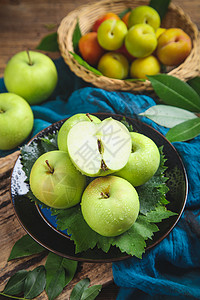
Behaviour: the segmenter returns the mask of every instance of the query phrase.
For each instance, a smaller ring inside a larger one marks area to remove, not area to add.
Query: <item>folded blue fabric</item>
[[[120,262],[113,263],[113,274],[115,282],[120,288],[117,300],[140,299],[200,299],[200,193],[200,159],[199,155],[200,137],[197,137],[188,142],[178,142],[174,144],[182,159],[186,169],[188,177],[189,185],[188,199],[184,213],[176,226],[168,236],[154,248],[146,252],[142,259],[138,259],[133,257]],[[156,104],[154,100],[146,95],[136,95],[126,92],[110,92],[90,86],[74,75],[60,58],[55,63],[58,69],[59,79],[58,85],[52,96],[44,104],[32,106],[34,114],[34,127],[31,136],[34,136],[39,131],[57,121],[68,117],[76,113],[87,113],[106,112],[119,114],[132,117],[152,106]],[[167,129],[143,117],[143,121],[149,124],[163,134],[166,134]],[[1,78],[0,85],[0,92],[7,92]],[[0,155],[5,156],[11,152],[1,150]]]

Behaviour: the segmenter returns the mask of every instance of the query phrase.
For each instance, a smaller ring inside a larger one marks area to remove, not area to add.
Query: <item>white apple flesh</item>
[[[72,127],[68,134],[67,141],[69,155],[72,161],[79,171],[84,174],[91,177],[104,176],[121,169],[125,166],[129,158],[131,151],[131,137],[127,128],[120,122],[111,118],[106,118],[101,123],[97,124],[93,122],[83,121],[78,123]]]
[[[83,194],[81,202],[81,210],[84,218],[87,224],[96,232],[103,236],[111,237],[112,236],[117,236],[123,233],[129,229],[133,225],[137,218],[139,211],[139,200],[138,195],[134,187],[127,181],[119,177],[114,176],[110,175],[112,176],[100,177],[94,180],[88,185]]]
[[[136,132],[131,132],[132,146],[132,152],[129,158],[128,162],[124,168],[114,174],[127,180],[134,186],[139,186],[143,184],[149,180],[156,172],[160,164],[160,153],[158,148],[156,144],[151,139],[144,135]]]
[[[21,97],[12,93],[1,93],[0,96],[0,150],[9,150],[14,148],[18,146],[28,137],[32,130],[34,120],[33,113],[29,104]]]
[[[69,130],[76,124],[81,121],[87,121],[91,122],[100,123],[101,121],[100,119],[95,116],[88,114],[79,113],[72,116],[65,121],[61,127],[58,133],[57,142],[59,150],[66,151],[67,153],[67,138]]]
[[[63,209],[71,207],[79,203],[84,189],[86,185],[86,177],[81,174],[74,166],[71,161],[67,153],[63,151],[55,150],[57,151],[51,151],[44,154],[39,157],[34,164],[31,170],[30,177],[30,187],[33,193],[38,200],[50,207],[59,209]]]

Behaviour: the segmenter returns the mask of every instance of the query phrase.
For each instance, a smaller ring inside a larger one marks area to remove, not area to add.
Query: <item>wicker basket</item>
[[[103,76],[97,75],[80,65],[68,51],[74,52],[72,40],[73,34],[78,20],[82,35],[90,31],[93,24],[99,16],[103,15],[108,12],[112,12],[119,14],[128,8],[132,9],[140,5],[148,5],[149,1],[141,0],[103,0],[96,3],[81,6],[77,9],[71,12],[62,20],[58,30],[58,42],[61,54],[67,64],[74,73],[85,81],[91,83],[97,87],[107,90],[137,91],[148,90],[152,89],[150,82],[148,80],[144,81],[130,81],[114,79]],[[191,37],[193,46],[191,53],[181,65],[171,70],[168,74],[176,77],[184,81],[186,81],[200,74],[200,51],[199,53],[200,45],[198,35],[198,30],[195,24],[193,24],[189,16],[179,7],[171,3],[167,13],[162,23],[162,27],[168,28],[177,27],[182,29]]]

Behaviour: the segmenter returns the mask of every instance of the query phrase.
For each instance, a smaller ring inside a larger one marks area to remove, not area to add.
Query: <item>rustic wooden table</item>
[[[0,77],[3,77],[5,67],[9,59],[17,52],[27,49],[33,50],[44,36],[51,32],[53,32],[57,29],[60,22],[65,15],[82,4],[96,2],[96,0],[85,1],[81,0],[42,0],[44,1],[36,0],[0,0]],[[10,155],[0,159],[0,238],[1,244],[0,267],[0,291],[3,289],[9,277],[13,275],[17,270],[24,269],[33,269],[34,267],[43,263],[45,259],[42,255],[12,261],[8,263],[7,260],[12,247],[17,240],[25,234],[15,215],[11,204],[9,191],[11,170],[18,155],[18,151]],[[89,277],[91,280],[91,284],[103,284],[104,287],[97,299],[107,299],[112,300],[116,299],[118,289],[113,282],[112,271],[112,267],[111,263],[105,264],[81,263],[81,268],[72,282],[65,288],[63,292],[58,298],[60,300],[69,299],[69,295],[74,284],[82,278]],[[199,0],[174,0],[173,2],[183,8],[190,16],[192,20],[200,30],[200,4]],[[59,57],[60,53],[48,54],[52,58]],[[44,293],[36,299],[48,299]]]

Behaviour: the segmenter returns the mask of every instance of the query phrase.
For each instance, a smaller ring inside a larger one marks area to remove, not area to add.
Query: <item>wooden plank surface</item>
[[[41,0],[0,0],[0,77],[3,77],[5,67],[9,59],[17,52],[28,49],[33,50],[44,36],[52,32],[56,31],[63,17],[71,11],[83,4],[96,2],[96,0],[85,1],[81,0]],[[8,262],[7,261],[11,248],[18,239],[26,233],[22,229],[15,216],[10,200],[9,190],[11,170],[18,154],[17,152],[9,156],[0,159],[0,239],[1,243],[0,262],[0,291],[2,290],[8,279],[11,276],[19,269],[32,269],[36,266],[44,263],[45,257],[40,255]],[[73,285],[82,278],[89,277],[92,284],[102,284],[106,286],[100,294],[97,299],[102,300],[112,300],[116,299],[118,288],[113,284],[112,269],[112,264],[99,264],[81,263],[79,270],[75,278],[58,298],[58,300],[68,299]],[[193,22],[200,28],[200,0],[173,0],[174,3],[182,7],[190,16]],[[59,57],[60,53],[48,54],[52,58]],[[36,299],[47,299],[44,293]]]

